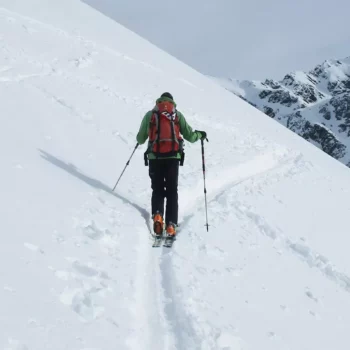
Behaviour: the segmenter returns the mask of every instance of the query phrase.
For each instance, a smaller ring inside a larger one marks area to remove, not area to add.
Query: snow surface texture
[[[110,20],[77,1],[17,1],[0,1],[0,90],[2,113],[1,138],[1,211],[2,241],[0,247],[0,348],[8,350],[119,350],[130,349],[271,350],[348,349],[350,320],[350,280],[348,215],[350,211],[349,196],[350,175],[347,168],[229,92]],[[181,225],[178,238],[171,250],[150,248],[150,182],[143,161],[143,148],[138,149],[116,191],[111,191],[135,145],[135,138],[143,113],[154,106],[154,101],[162,91],[171,91],[192,127],[208,131],[209,141],[206,145],[207,179],[210,230],[206,233],[199,143],[186,146],[186,164],[181,169],[179,189]]]
[[[316,67],[308,73],[298,72],[286,75],[282,81],[276,81],[268,79],[263,82],[255,81],[245,81],[218,79],[219,83],[268,115],[317,146],[331,156],[350,167],[350,58],[342,60],[329,60]]]

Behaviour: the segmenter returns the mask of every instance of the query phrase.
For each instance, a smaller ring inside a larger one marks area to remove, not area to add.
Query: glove
[[[200,139],[202,140],[205,140],[207,137],[207,133],[204,131],[200,131],[196,130],[196,132],[197,132],[201,135]]]

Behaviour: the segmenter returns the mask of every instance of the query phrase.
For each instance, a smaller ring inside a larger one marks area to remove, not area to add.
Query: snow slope
[[[0,0],[1,183],[1,216],[2,238],[0,248],[0,348],[22,350],[200,349],[265,350],[348,349],[348,331],[350,324],[350,260],[348,252],[349,176],[348,169],[216,84],[80,2],[72,0]],[[142,117],[162,91],[172,92],[189,123],[197,129],[207,130],[209,139],[206,149],[210,230],[206,233],[199,143],[186,146],[186,164],[181,170],[179,190],[181,230],[172,250],[150,248],[150,188],[147,169],[143,164],[143,148],[138,149],[116,191],[111,191],[135,145],[135,137]]]

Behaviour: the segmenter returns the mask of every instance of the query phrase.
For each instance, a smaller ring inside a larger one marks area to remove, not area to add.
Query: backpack
[[[153,112],[150,123],[149,130],[149,152],[153,153],[158,157],[171,157],[182,151],[182,143],[183,141],[180,136],[180,128],[178,115],[174,105],[169,101],[163,101],[158,103],[152,112]]]

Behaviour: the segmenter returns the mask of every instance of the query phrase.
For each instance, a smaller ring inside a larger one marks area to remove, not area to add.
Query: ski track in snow
[[[164,285],[161,269],[155,269],[155,266],[161,265],[161,260],[156,251],[151,248],[150,232],[151,233],[150,215],[148,211],[134,201],[117,192],[113,192],[110,187],[80,172],[76,166],[65,162],[52,155],[40,150],[42,158],[92,187],[99,192],[101,191],[120,200],[138,212],[145,221],[148,230],[140,229],[136,236],[140,237],[140,241],[134,241],[137,264],[137,276],[133,286],[135,300],[133,310],[135,321],[135,331],[139,335],[130,338],[127,343],[131,349],[149,348],[158,349],[178,349],[174,346],[175,340],[167,336],[169,330],[168,321],[163,308],[164,296],[162,292]],[[65,290],[61,296],[61,301],[72,308],[85,321],[93,321],[104,311],[94,305],[94,294],[106,292],[104,290],[89,287],[83,289]],[[106,241],[102,249],[116,258],[118,254],[114,252],[112,242],[106,238],[113,234],[98,227],[97,223],[92,221],[82,225],[83,235],[89,239],[101,244],[102,240]],[[101,273],[97,270],[72,259],[72,264],[74,271],[88,278],[99,279]],[[69,279],[71,273],[55,271],[57,277],[63,279]],[[106,200],[98,197],[102,204],[107,205]],[[133,244],[131,241],[124,244]],[[110,211],[113,213],[113,206]],[[113,216],[109,219],[113,221]]]
[[[192,213],[180,220],[180,227],[178,236],[179,242],[174,244],[172,251],[163,248],[160,266],[165,299],[170,301],[165,307],[166,315],[176,339],[177,349],[222,349],[219,344],[227,338],[233,349],[241,349],[242,340],[224,332],[219,336],[215,330],[208,331],[208,324],[202,323],[196,319],[196,314],[190,311],[191,306],[184,307],[186,302],[181,296],[181,290],[176,283],[176,272],[173,267],[172,258],[177,252],[176,246],[181,244],[181,232],[185,230],[190,221],[197,213],[203,215],[204,203],[199,205],[200,197],[191,203],[190,199],[199,191],[195,189],[186,193],[184,202],[189,203],[184,210]],[[307,169],[308,165],[301,155],[276,157],[276,154],[266,154],[247,163],[221,171],[223,175],[218,178],[207,181],[207,186],[210,192],[208,205],[218,201],[229,190],[244,183],[249,180],[259,182],[260,175],[266,175],[270,181],[277,181],[286,176],[292,176]],[[260,232],[274,242],[279,241],[281,249],[289,251],[299,259],[307,264],[312,268],[316,268],[327,278],[331,280],[350,293],[350,278],[336,269],[326,257],[314,251],[304,243],[295,243],[272,227],[261,217],[242,203],[237,202],[234,206],[234,210],[248,217],[258,227]],[[188,240],[192,239],[193,243],[201,245],[201,234],[190,231]],[[207,253],[217,256],[219,260],[224,259],[225,252],[218,248],[218,251],[207,251]],[[311,292],[305,292],[308,297],[317,302]],[[223,217],[230,214],[225,212]],[[207,338],[203,343],[203,337]],[[201,249],[205,249],[205,244]]]
[[[202,336],[208,336],[207,324],[201,324],[191,312],[182,296],[181,288],[177,283],[172,260],[177,251],[177,245],[181,246],[181,237],[191,219],[198,215],[203,215],[203,196],[198,196],[198,188],[187,190],[179,195],[182,201],[187,203],[183,211],[191,213],[180,221],[178,237],[172,249],[164,248],[151,248],[150,232],[151,232],[150,215],[143,206],[117,192],[113,192],[108,186],[83,174],[73,164],[69,164],[41,150],[42,157],[46,160],[64,170],[98,190],[102,190],[129,205],[142,216],[147,226],[148,235],[141,228],[140,233],[141,238],[136,247],[137,257],[137,276],[135,284],[135,328],[139,333],[139,337],[134,337],[127,343],[131,349],[139,349],[142,344],[148,344],[149,348],[174,350],[179,349],[212,349],[203,345]],[[296,167],[300,172],[307,166],[300,155],[277,155],[272,153],[263,155],[246,163],[241,164],[231,168],[223,169],[219,178],[208,176],[207,181],[209,204],[217,202],[232,188],[243,184],[247,181],[256,181],[263,175],[268,175],[269,181],[277,181],[285,176],[294,176]],[[321,272],[327,277],[348,291],[350,287],[350,278],[333,267],[327,258],[315,252],[303,243],[293,243],[289,238],[279,234],[277,230],[271,227],[257,214],[242,203],[237,202],[234,207],[237,212],[250,218],[255,223],[261,233],[274,241],[279,240],[284,249],[291,251],[295,256]],[[64,291],[60,299],[63,303],[71,306],[74,311],[85,320],[91,321],[99,317],[103,310],[93,303],[94,296],[105,292],[104,288],[91,287]],[[101,271],[77,261],[72,260],[73,271],[87,278],[99,279],[102,285],[101,281],[108,279]],[[92,222],[84,227],[84,234],[91,240],[99,241],[109,233],[96,227],[96,223]],[[207,339],[206,343],[212,346],[218,346],[214,338],[222,339],[213,332],[211,340]],[[57,278],[69,279],[69,273],[56,271]],[[200,239],[200,234],[189,232],[189,239]],[[34,245],[26,244],[28,249],[39,251]],[[224,252],[207,252],[211,254],[221,256]],[[159,329],[163,330],[163,339],[159,334]],[[159,266],[155,271],[154,266]]]
[[[178,238],[171,250],[167,248],[151,248],[149,236],[140,231],[140,241],[136,247],[138,267],[135,285],[135,316],[137,320],[136,329],[139,329],[140,336],[129,341],[129,346],[133,349],[138,349],[141,344],[134,339],[140,339],[151,347],[157,349],[201,349],[203,332],[197,323],[195,315],[191,315],[186,308],[180,288],[176,282],[176,272],[173,267],[172,258],[181,242],[181,232],[185,230],[188,223],[199,211],[203,206],[202,195],[198,196],[199,191],[196,187],[178,196],[188,203],[184,210],[192,214],[181,219]],[[300,161],[300,157],[292,157],[273,153],[264,155],[235,167],[222,170],[220,178],[208,176],[207,185],[209,189],[209,203],[214,202],[229,189],[250,179],[258,177],[262,174],[270,173],[286,168],[286,172]],[[97,180],[82,173],[75,165],[67,163],[40,149],[42,158],[96,189],[111,195],[128,204],[144,218],[149,234],[151,230],[149,213],[139,204],[116,192],[112,192],[111,188]],[[61,301],[72,308],[83,320],[91,321],[99,317],[103,310],[94,304],[95,295],[106,293],[104,289],[90,286],[82,289],[65,290],[61,296]],[[86,278],[101,280],[107,279],[101,271],[72,259],[73,275],[79,274]],[[85,236],[94,241],[99,241],[110,233],[98,228],[93,221],[84,226],[83,231]],[[172,334],[160,340],[159,333],[152,334],[152,330],[167,330],[162,334]],[[63,279],[69,278],[69,273],[56,271],[56,277]],[[270,232],[269,236],[275,237],[267,227],[260,223],[262,230]],[[192,203],[188,198],[196,198]],[[154,266],[159,267],[154,272]],[[149,320],[153,320],[150,326]]]
[[[178,242],[175,242],[171,251],[166,248],[162,248],[162,253],[160,263],[161,276],[165,305],[165,313],[175,339],[175,349],[215,349],[221,348],[219,343],[226,337],[224,332],[220,338],[215,332],[212,332],[212,339],[207,339],[203,341],[203,337],[211,338],[207,330],[208,324],[200,324],[196,318],[185,306],[186,300],[183,299],[181,289],[176,283],[176,272],[173,267],[172,260],[173,255],[176,254]],[[239,185],[250,179],[256,178],[263,174],[269,174],[275,171],[282,171],[284,167],[287,174],[303,158],[300,156],[292,157],[288,156],[280,157],[276,157],[276,154],[266,154],[241,165],[222,170],[220,177],[215,179],[210,177],[207,181],[207,186],[210,190],[209,203],[216,202],[218,198],[231,188]],[[204,205],[199,204],[202,198],[197,198],[194,202],[189,201],[198,193],[198,189],[196,188],[186,192],[183,201],[188,203],[183,210],[192,213],[180,220],[180,226],[178,236],[179,241],[181,242],[181,232],[186,230],[186,227],[189,222]],[[260,224],[262,232],[275,239],[275,233],[265,225]],[[228,336],[232,345],[240,348],[239,341],[232,336]],[[199,238],[201,234],[194,234]]]

